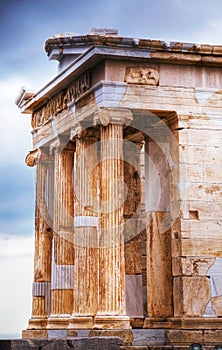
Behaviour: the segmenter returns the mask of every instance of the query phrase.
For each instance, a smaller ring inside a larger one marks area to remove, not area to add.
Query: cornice
[[[156,51],[170,52],[195,53],[213,55],[217,56],[222,54],[222,45],[217,45],[201,44],[182,42],[178,42],[158,40],[125,37],[121,37],[116,35],[112,36],[103,35],[95,34],[97,35],[88,34],[88,35],[62,36],[56,36],[47,40],[45,44],[45,49],[48,54],[55,48],[59,47],[61,51],[70,48],[81,48],[93,46],[119,47],[135,48]]]
[[[120,37],[116,35],[112,36],[106,35],[91,34],[83,36],[77,35],[65,37],[61,36],[48,39],[45,46],[47,53],[50,55],[55,48],[59,49],[61,54],[66,48],[77,50],[82,47],[85,50],[80,50],[78,56],[73,53],[74,61],[63,70],[53,79],[39,91],[30,95],[30,99],[23,91],[23,96],[19,96],[18,105],[22,113],[31,113],[45,104],[56,94],[65,88],[70,82],[79,77],[82,73],[91,68],[101,61],[107,58],[112,59],[131,60],[139,60],[154,63],[162,62],[168,64],[177,64],[194,65],[222,66],[222,46],[175,42],[167,42],[159,40],[140,39]]]

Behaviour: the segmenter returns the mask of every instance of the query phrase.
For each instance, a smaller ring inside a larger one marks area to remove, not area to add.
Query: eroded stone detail
[[[45,124],[49,121],[51,116],[55,116],[56,115],[64,109],[66,108],[66,103],[64,99],[65,93],[63,90],[62,92],[58,94],[53,98],[44,106],[38,110],[33,113],[31,125],[32,125],[33,129],[37,129]]]
[[[39,161],[41,156],[41,150],[38,148],[35,149],[29,152],[25,159],[26,164],[31,167],[35,166]]]
[[[36,111],[33,112],[31,126],[32,124],[33,129],[37,129],[41,127],[49,121],[51,117],[58,115],[63,110],[67,108],[69,104],[78,99],[85,92],[90,89],[91,85],[91,80],[90,73],[91,72],[87,71],[77,79],[73,82],[64,90],[55,95],[48,103]]]
[[[151,85],[158,85],[159,81],[159,73],[157,69],[153,67],[146,67],[148,68],[142,67],[127,67],[124,81],[128,83],[134,84]]]

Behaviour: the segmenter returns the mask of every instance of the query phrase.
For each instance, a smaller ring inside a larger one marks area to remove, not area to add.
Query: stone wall
[[[30,349],[35,350],[71,350],[69,349],[78,350],[117,350],[121,344],[121,340],[116,337],[101,337],[99,338],[93,338],[63,339],[59,339],[49,340],[45,339],[19,340],[0,340],[0,350],[23,350],[21,349],[28,350]]]

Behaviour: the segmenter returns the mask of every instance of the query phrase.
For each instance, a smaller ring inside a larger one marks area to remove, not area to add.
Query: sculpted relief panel
[[[91,75],[89,70],[83,74],[77,79],[73,82],[65,89],[57,94],[53,97],[42,107],[36,111],[33,112],[32,119],[32,125],[33,129],[37,129],[41,127],[49,121],[51,117],[55,116],[63,110],[67,108],[70,103],[74,102],[82,95],[91,88]],[[124,81],[131,84],[150,85],[156,86],[159,82],[159,73],[157,69],[153,67],[127,67]]]
[[[159,81],[159,73],[157,69],[153,67],[127,67],[125,77],[125,82],[133,84],[150,85],[154,85],[154,86],[158,85]]]
[[[51,117],[56,115],[68,107],[67,105],[72,102],[76,101],[83,93],[90,89],[91,85],[91,80],[90,73],[91,72],[87,71],[77,79],[73,82],[64,90],[55,95],[49,102],[38,110],[33,113],[32,118],[32,125],[33,129],[37,129],[45,124]]]

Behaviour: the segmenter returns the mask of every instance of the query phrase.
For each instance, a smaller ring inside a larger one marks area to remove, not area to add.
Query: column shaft
[[[75,212],[75,232],[74,236],[75,256],[74,277],[74,303],[72,319],[69,328],[91,328],[93,325],[93,318],[96,314],[98,305],[98,275],[99,271],[98,266],[98,233],[97,229],[98,215],[98,201],[97,194],[98,180],[97,139],[91,136],[77,137],[76,144],[76,169]]]
[[[123,156],[123,126],[119,124],[109,124],[106,126],[101,126],[101,148],[100,171],[100,200],[101,210],[99,227],[100,233],[100,242],[99,297],[99,308],[95,322],[95,328],[129,328],[129,322],[126,316],[125,303],[125,272],[124,249],[123,224],[124,185]]]
[[[172,316],[173,312],[172,291],[172,271],[171,238],[171,219],[169,210],[170,204],[170,185],[169,144],[168,140],[163,138],[163,140],[160,134],[156,141],[146,141],[146,152],[145,163],[146,177],[145,181],[146,185],[146,209],[147,213],[146,222],[147,246],[147,308],[148,316],[145,321],[144,327],[150,328],[150,320],[164,318]]]
[[[49,210],[49,203],[51,202],[51,198],[49,195],[48,188],[52,180],[50,170],[51,162],[41,160],[37,165],[36,174],[36,195],[35,218],[35,244],[34,267],[34,280],[32,293],[33,297],[32,304],[32,317],[29,323],[29,329],[38,328],[46,328],[46,321],[47,317],[50,312],[50,298],[51,276],[51,263],[52,241],[52,221]]]
[[[66,317],[72,313],[73,303],[73,290],[74,268],[73,228],[74,208],[74,191],[73,178],[74,156],[73,150],[67,149],[60,150],[56,148],[55,153],[55,171],[54,194],[54,221],[52,259],[52,305],[50,321],[48,328],[57,328],[57,323],[59,323],[59,328],[66,328],[68,323],[67,319],[62,320],[60,319]],[[54,319],[60,317],[59,321]]]

